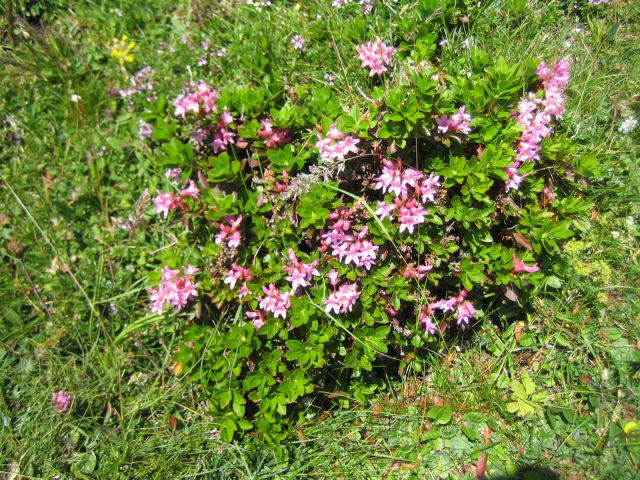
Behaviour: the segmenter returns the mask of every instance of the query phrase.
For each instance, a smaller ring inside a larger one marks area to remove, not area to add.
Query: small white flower
[[[622,123],[619,128],[619,131],[624,134],[628,134],[634,130],[637,126],[638,124],[638,120],[634,117],[627,117]]]
[[[81,97],[79,95],[75,94],[71,94],[70,98],[73,103],[78,103],[80,101]]]
[[[620,232],[616,231],[612,231],[611,234],[614,239],[618,239],[620,236]]]

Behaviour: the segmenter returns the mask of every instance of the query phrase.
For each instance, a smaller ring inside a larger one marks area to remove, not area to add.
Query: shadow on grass
[[[558,480],[561,478],[559,474],[548,468],[536,466],[529,466],[525,467],[522,467],[513,475],[490,476],[490,480]]]

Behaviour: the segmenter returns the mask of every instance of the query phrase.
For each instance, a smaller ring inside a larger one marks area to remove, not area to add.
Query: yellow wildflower
[[[120,40],[114,38],[112,41],[110,46],[111,48],[110,56],[118,59],[120,65],[124,65],[125,62],[131,62],[134,60],[134,56],[131,53],[137,42],[131,41],[127,42],[128,36],[123,34]]]

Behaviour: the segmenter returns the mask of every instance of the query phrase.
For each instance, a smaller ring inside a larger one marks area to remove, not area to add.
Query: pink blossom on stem
[[[253,277],[249,268],[245,268],[233,263],[232,268],[225,273],[225,279],[223,283],[228,284],[230,289],[234,289],[238,281],[251,281]],[[246,289],[246,283],[242,286]]]
[[[412,234],[414,233],[414,226],[421,224],[425,222],[425,216],[427,213],[418,202],[414,199],[403,201],[399,198],[395,198],[398,214],[398,222],[400,223],[399,232],[401,233],[405,230]]]
[[[342,262],[346,264],[353,263],[359,267],[363,267],[368,270],[375,264],[376,252],[379,248],[366,238],[368,234],[368,229],[366,226],[359,232],[352,231],[351,226],[351,218],[353,211],[340,207],[329,215],[329,232],[323,231],[321,234],[323,245],[327,250],[331,249],[331,254],[338,258]]]
[[[318,133],[316,146],[319,151],[320,157],[324,162],[329,163],[340,160],[344,160],[349,153],[357,154],[358,150],[357,145],[360,140],[354,137],[346,135],[338,130],[335,125],[331,125],[326,138],[322,138]]]
[[[538,272],[540,269],[536,263],[532,266],[527,266],[525,263],[514,256],[512,260],[514,264],[513,272],[518,273],[522,272],[533,273]]]
[[[188,93],[179,96],[171,102],[175,108],[174,115],[180,117],[185,118],[188,111],[197,114],[202,112],[207,113],[217,111],[215,104],[218,98],[218,92],[210,87],[207,83],[201,80],[198,84],[190,83],[189,85],[191,89]]]
[[[283,269],[289,273],[289,276],[285,279],[290,282],[292,287],[292,292],[294,292],[300,287],[307,287],[314,276],[319,276],[320,274],[316,267],[319,260],[315,260],[308,264],[302,263],[298,260],[293,249],[289,249],[289,258],[291,265],[284,265]]]
[[[462,324],[468,325],[471,318],[475,315],[476,311],[474,307],[470,302],[465,300],[461,302],[457,305],[457,322],[459,325]]]
[[[329,313],[333,311],[337,314],[346,313],[352,311],[353,307],[360,296],[360,292],[358,292],[356,283],[351,284],[343,284],[326,298],[324,302],[326,306],[325,311]]]
[[[471,132],[470,122],[472,117],[465,111],[466,106],[462,106],[457,113],[453,114],[450,118],[449,115],[442,115],[436,119],[438,133],[448,133],[449,131],[462,133],[466,135]]]
[[[431,335],[435,335],[438,331],[438,329],[434,323],[433,323],[432,319],[433,311],[426,305],[421,308],[420,314],[420,321],[425,329],[425,333]]]
[[[280,317],[285,319],[287,311],[290,307],[290,299],[292,295],[290,292],[281,293],[277,287],[272,283],[267,287],[262,287],[265,296],[258,299],[260,308],[264,311],[273,313],[274,317]]]
[[[149,290],[152,303],[152,312],[158,313],[162,313],[165,304],[173,305],[177,311],[182,310],[189,302],[197,297],[197,286],[193,281],[193,277],[200,269],[187,264],[184,268],[184,272],[182,275],[180,269],[171,269],[165,265],[162,273],[161,282],[158,288]]]
[[[170,210],[178,209],[180,205],[179,196],[177,196],[172,192],[162,193],[159,189],[157,192],[158,195],[153,200],[156,210],[156,214],[162,214],[164,217],[166,219]]]
[[[274,128],[270,121],[267,119],[261,120],[261,123],[263,128],[258,131],[258,135],[264,139],[265,139],[265,145],[269,148],[276,148],[280,144],[285,144],[290,142],[291,138],[288,130],[284,129]]]
[[[231,248],[235,248],[240,245],[241,237],[239,230],[243,218],[241,214],[236,217],[232,216],[226,216],[225,221],[214,225],[220,229],[219,233],[215,235],[215,244],[221,244],[226,241],[227,245]]]
[[[375,43],[370,41],[366,44],[360,45],[356,47],[358,51],[358,56],[363,67],[369,69],[369,75],[371,76],[384,74],[387,70],[387,67],[391,62],[396,50],[395,48],[386,45],[381,41],[380,37],[376,37]]]
[[[192,179],[191,181],[190,179],[188,188],[183,189],[179,195],[172,192],[164,193],[157,189],[157,196],[153,199],[157,214],[162,214],[165,219],[167,218],[169,211],[179,209],[182,205],[183,199],[187,197],[198,198],[199,194],[199,190]]]

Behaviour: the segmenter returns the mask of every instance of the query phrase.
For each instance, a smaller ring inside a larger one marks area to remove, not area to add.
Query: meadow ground
[[[363,14],[357,1],[333,8],[330,1],[284,2],[262,7],[232,0],[37,2],[5,1],[1,25],[0,149],[0,393],[0,475],[9,478],[475,478],[479,463],[487,460],[486,478],[636,478],[640,469],[639,387],[640,383],[639,208],[638,164],[640,132],[628,119],[640,117],[640,3],[616,0],[596,6],[581,2],[506,0],[441,3],[456,7],[453,21],[443,19],[439,7],[423,22],[443,39],[435,55],[444,72],[472,71],[474,47],[514,65],[529,58],[569,58],[572,65],[567,111],[560,125],[592,164],[593,173],[584,187],[590,201],[589,220],[564,247],[564,275],[539,292],[518,321],[505,324],[487,322],[468,337],[430,353],[423,369],[385,378],[378,392],[362,403],[335,392],[317,392],[304,398],[303,411],[278,448],[263,445],[259,434],[222,441],[219,420],[208,413],[207,399],[196,381],[188,381],[174,355],[182,334],[182,322],[148,315],[147,265],[168,242],[145,197],[162,175],[138,136],[140,99],[120,94],[134,72],[151,65],[160,90],[172,96],[191,75],[207,75],[215,87],[255,82],[276,72],[288,85],[327,84],[345,106],[360,103],[369,80],[355,57],[354,46],[379,34],[391,39],[418,1],[375,1],[372,13]],[[131,62],[109,56],[112,39],[125,35],[136,41]],[[67,390],[74,395],[70,411],[61,415],[50,405],[53,391]],[[308,38],[303,55],[291,46],[295,32]],[[329,44],[313,43],[318,32],[333,39]],[[130,215],[134,226],[118,227]]]

